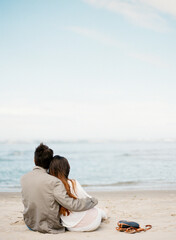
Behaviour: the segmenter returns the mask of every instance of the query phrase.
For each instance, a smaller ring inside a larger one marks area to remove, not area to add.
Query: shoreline
[[[134,238],[138,240],[156,240],[175,239],[176,231],[175,225],[176,217],[176,190],[130,190],[126,191],[115,191],[109,192],[89,191],[89,194],[99,199],[98,207],[105,209],[108,213],[108,219],[103,222],[98,230],[91,232],[76,233],[72,232],[66,232],[60,235],[56,234],[45,234],[29,231],[24,223],[22,214],[23,210],[23,206],[20,192],[0,192],[0,209],[1,213],[0,218],[0,239],[7,240],[11,240],[13,235],[13,240],[20,240],[18,239],[29,240],[33,239],[42,240],[56,240],[61,236],[61,240],[80,240],[89,238],[92,240],[112,239],[129,240]],[[117,232],[115,228],[119,220],[137,221],[143,228],[146,224],[150,224],[153,226],[150,231],[133,234],[129,234]]]
[[[142,188],[131,188],[117,189],[113,189],[111,188],[103,190],[101,189],[87,189],[85,186],[84,188],[90,195],[94,193],[99,194],[97,193],[101,194],[106,193],[104,194],[113,193],[119,193],[130,192],[128,193],[134,192],[138,192],[136,193],[143,192],[152,192],[150,193],[155,192],[175,192],[176,194],[176,188],[163,188],[157,189],[159,188],[154,189],[146,188],[140,189]],[[12,195],[10,194],[14,195],[17,194],[15,195],[20,195],[21,193],[21,189],[18,191],[13,191],[15,190],[9,191],[0,191],[0,196],[3,195],[7,194]]]
[[[136,191],[176,191],[176,183],[170,184],[162,183],[164,184],[156,185],[152,184],[148,185],[138,185],[140,186],[133,185],[135,186],[127,185],[122,187],[122,186],[108,185],[86,185],[82,184],[82,186],[86,191],[87,192],[113,192]],[[0,188],[0,193],[6,193],[4,192],[13,193],[20,193],[21,191],[21,187],[13,187],[11,188]]]

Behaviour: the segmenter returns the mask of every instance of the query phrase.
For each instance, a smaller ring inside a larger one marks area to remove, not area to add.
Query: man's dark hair
[[[53,150],[51,149],[47,146],[42,143],[36,148],[34,155],[35,162],[36,166],[39,166],[45,169],[48,169],[51,161],[53,158]]]

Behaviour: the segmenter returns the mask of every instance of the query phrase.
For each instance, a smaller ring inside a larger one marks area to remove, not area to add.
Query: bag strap
[[[139,228],[138,227],[137,232],[144,231],[144,232],[151,229],[152,227],[152,225],[146,225],[145,228]]]

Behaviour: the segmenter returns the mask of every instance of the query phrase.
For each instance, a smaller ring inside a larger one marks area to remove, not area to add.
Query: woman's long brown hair
[[[50,174],[60,179],[64,185],[66,190],[68,194],[71,198],[77,199],[76,194],[75,184],[75,180],[71,179],[68,178],[68,177],[70,170],[70,166],[67,159],[58,155],[55,155],[53,159],[50,164],[49,171]],[[69,215],[70,213],[70,211],[62,206],[61,205],[59,212],[59,213],[64,215],[65,216]],[[68,180],[70,180],[72,184],[75,195],[71,193],[70,188],[70,184],[69,186]]]

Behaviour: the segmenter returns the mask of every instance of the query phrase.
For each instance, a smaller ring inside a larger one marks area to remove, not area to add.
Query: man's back
[[[56,201],[53,192],[57,181],[59,181],[58,179],[46,173],[45,169],[36,166],[32,171],[26,174],[21,178],[22,192],[23,201],[24,207],[24,220],[27,226],[34,230],[42,232],[49,232],[54,233],[63,232],[64,230],[60,223],[59,214],[59,205]]]

